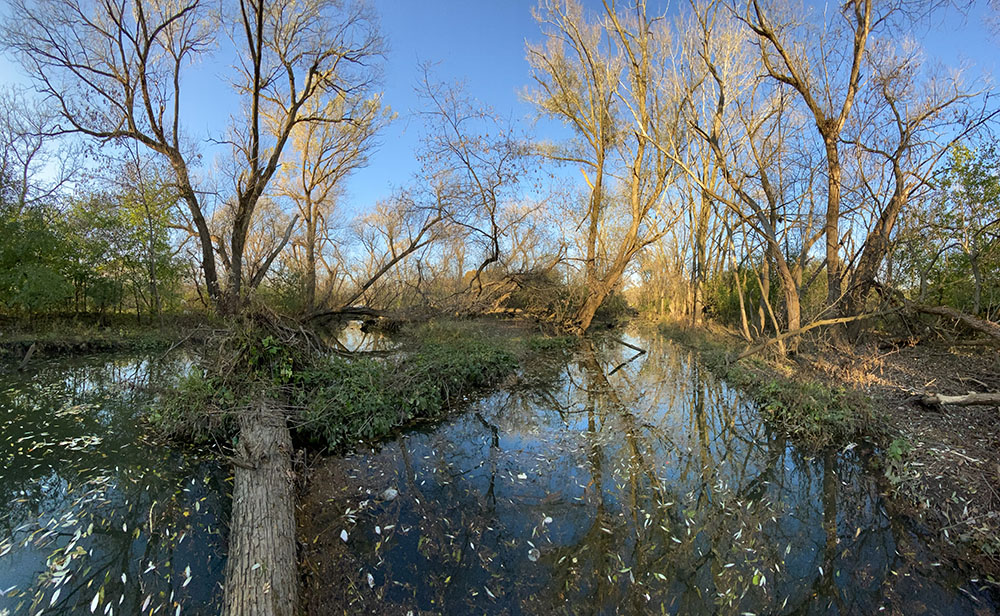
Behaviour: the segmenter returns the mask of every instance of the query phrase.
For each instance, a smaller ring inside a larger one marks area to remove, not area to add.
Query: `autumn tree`
[[[312,122],[300,124],[292,133],[292,155],[283,167],[280,185],[280,194],[292,200],[302,221],[302,235],[295,243],[301,248],[304,257],[305,289],[304,305],[308,311],[317,307],[317,260],[321,258],[328,230],[328,222],[333,215],[336,203],[343,190],[344,180],[355,170],[366,165],[378,133],[391,119],[391,114],[383,105],[379,96],[360,91],[349,96],[341,95],[311,103],[325,105],[319,116],[345,121]]]
[[[842,301],[845,274],[841,259],[841,209],[843,164],[841,160],[841,134],[849,118],[862,81],[862,72],[866,50],[873,28],[885,17],[878,15],[873,0],[851,0],[840,7],[838,26],[817,31],[797,22],[790,7],[775,8],[760,0],[751,0],[740,13],[744,22],[756,37],[760,60],[767,75],[778,82],[789,86],[798,94],[815,123],[815,127],[822,141],[826,165],[827,186],[824,222],[825,258],[827,277],[827,302],[832,308]],[[808,44],[807,40],[815,41],[819,44]]]
[[[552,160],[579,166],[587,184],[586,211],[581,225],[586,228],[585,257],[586,296],[569,326],[574,331],[585,333],[602,302],[622,281],[627,268],[639,252],[658,238],[675,219],[666,207],[666,196],[675,172],[671,161],[654,143],[666,139],[665,133],[674,130],[676,114],[656,86],[666,69],[662,60],[668,46],[668,31],[660,20],[648,15],[644,1],[624,10],[606,2],[600,15],[588,15],[575,0],[542,1],[535,14],[546,38],[545,44],[528,46],[528,57],[536,87],[528,96],[541,113],[562,121],[574,131],[578,140],[542,150]],[[621,233],[616,237],[601,238],[602,231],[614,218]]]
[[[852,168],[860,181],[861,203],[870,206],[860,208],[871,220],[864,227],[864,235],[842,304],[846,315],[858,314],[876,283],[884,262],[890,252],[896,223],[914,201],[928,197],[945,156],[955,144],[982,130],[997,112],[990,109],[981,95],[963,82],[960,72],[949,75],[929,74],[920,55],[910,44],[886,41],[873,46],[867,65],[871,73],[871,86],[860,101],[858,116],[845,139],[854,157]]]
[[[222,6],[223,12],[237,16],[226,29],[216,6],[197,0],[169,2],[62,0],[12,1],[11,18],[2,31],[5,44],[15,52],[40,92],[54,102],[64,123],[60,131],[84,134],[104,143],[136,142],[164,157],[172,169],[177,188],[187,207],[200,247],[201,265],[208,294],[220,312],[238,311],[247,294],[263,277],[247,280],[243,260],[248,231],[259,200],[267,192],[295,127],[307,123],[349,122],[351,118],[324,116],[325,106],[314,102],[329,96],[348,95],[366,87],[373,77],[372,62],[380,52],[380,40],[367,7],[336,0],[316,0],[311,2],[243,0]],[[222,238],[213,238],[196,176],[197,150],[182,121],[189,96],[183,86],[193,64],[203,59],[228,31],[237,55],[231,80],[241,107],[224,139],[232,146],[234,165],[231,224]],[[224,243],[229,262],[225,279],[219,274],[216,256]]]

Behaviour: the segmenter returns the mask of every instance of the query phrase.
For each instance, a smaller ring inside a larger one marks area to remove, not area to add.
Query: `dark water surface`
[[[424,431],[410,431],[377,450],[331,461],[347,469],[353,485],[313,485],[311,499],[323,498],[326,518],[299,521],[307,530],[318,525],[348,554],[353,585],[328,589],[338,597],[331,611],[415,614],[994,614],[997,606],[968,579],[937,560],[905,524],[887,517],[876,487],[863,470],[858,447],[816,456],[804,455],[765,427],[753,407],[707,373],[689,354],[654,335],[627,338],[650,352],[624,364],[635,352],[611,339],[576,354],[571,361],[544,362],[510,387],[476,403],[455,418]],[[225,550],[223,522],[228,517],[228,471],[211,458],[150,443],[140,423],[159,388],[170,386],[189,364],[183,357],[105,356],[36,362],[29,374],[0,373],[0,614],[217,614]],[[390,501],[379,496],[387,486],[399,491]]]
[[[219,525],[228,506],[225,476],[217,463],[201,460],[194,452],[178,453],[146,441],[139,418],[148,410],[156,388],[169,386],[187,366],[183,359],[152,356],[102,356],[33,362],[29,373],[0,372],[0,614],[216,614],[225,548]]]
[[[324,547],[310,557],[322,559],[337,548],[347,582],[320,581],[310,604],[330,606],[329,613],[569,614],[993,614],[997,607],[973,582],[935,559],[906,525],[888,517],[875,484],[863,471],[859,446],[809,457],[766,428],[752,405],[698,365],[691,354],[654,335],[627,339],[650,352],[624,364],[636,352],[612,340],[579,352],[573,360],[524,377],[521,384],[476,403],[471,410],[430,430],[405,434],[374,453],[360,453],[330,463],[343,469],[345,486],[313,485],[311,499],[324,504],[317,519],[299,523]],[[387,487],[398,491],[398,498],[380,497]]]

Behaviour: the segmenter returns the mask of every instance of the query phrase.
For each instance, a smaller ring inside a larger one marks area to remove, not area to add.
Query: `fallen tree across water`
[[[233,460],[235,468],[232,511],[224,587],[223,612],[226,616],[294,616],[297,612],[298,579],[295,537],[296,528],[295,513],[294,474],[292,470],[292,444],[285,413],[272,403],[262,400],[256,405],[240,412],[237,457]]]

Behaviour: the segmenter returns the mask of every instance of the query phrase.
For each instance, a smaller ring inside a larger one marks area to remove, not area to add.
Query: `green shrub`
[[[465,396],[477,389],[495,384],[516,369],[517,362],[513,354],[494,339],[478,339],[459,329],[433,328],[423,331],[415,348],[392,360],[332,358],[302,376],[301,387],[297,392],[302,410],[298,433],[313,443],[335,448],[360,439],[371,440],[383,438],[397,427],[417,419],[438,417]]]
[[[232,391],[219,385],[217,380],[206,377],[202,369],[194,367],[180,379],[174,388],[160,399],[147,415],[149,423],[160,433],[177,440],[195,444],[202,444],[217,440],[230,441],[236,434],[236,424],[232,410],[236,401]]]

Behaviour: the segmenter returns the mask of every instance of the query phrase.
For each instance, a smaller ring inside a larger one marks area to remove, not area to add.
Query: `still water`
[[[34,362],[29,373],[0,372],[0,593],[0,614],[216,614],[224,556],[221,522],[227,513],[229,485],[221,466],[192,452],[180,453],[146,440],[140,419],[152,403],[156,389],[169,386],[188,365],[182,358],[103,356]]]
[[[306,603],[311,613],[451,614],[994,614],[997,605],[978,585],[934,557],[906,524],[887,515],[876,487],[863,469],[861,447],[806,456],[763,425],[753,406],[702,369],[689,353],[654,335],[633,335],[626,340],[649,351],[642,355],[610,338],[567,357],[543,361],[513,383],[434,427],[407,432],[377,448],[326,460],[316,471],[299,515]],[[141,421],[157,394],[190,366],[183,356],[104,356],[35,362],[30,373],[0,372],[0,614],[216,614],[220,603],[230,482],[228,469],[199,452],[175,450],[148,440]],[[364,348],[370,342],[359,334],[345,342]]]
[[[874,482],[865,474],[859,447],[806,456],[764,425],[752,405],[700,367],[691,354],[654,335],[628,337],[627,342],[649,350],[644,356],[612,339],[581,350],[570,360],[522,377],[520,383],[473,404],[472,409],[432,429],[407,433],[377,449],[327,461],[317,472],[300,521],[310,613],[469,614],[992,614],[997,611],[988,594],[930,554],[906,524],[888,517]]]

